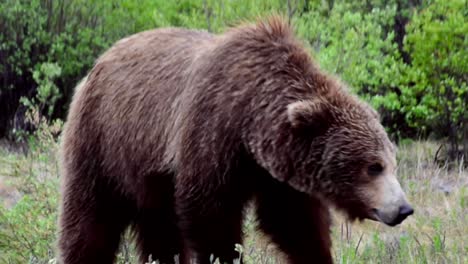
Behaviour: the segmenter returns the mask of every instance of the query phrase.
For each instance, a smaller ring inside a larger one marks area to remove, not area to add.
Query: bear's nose
[[[414,209],[408,204],[403,204],[405,205],[400,206],[399,210],[399,214],[398,218],[403,220],[404,219],[409,216],[413,214],[414,213]]]
[[[377,211],[377,215],[380,217],[381,221],[390,226],[395,226],[401,223],[409,216],[414,213],[414,210],[409,204],[405,203],[399,207],[397,213],[392,214],[395,216],[390,220],[386,220],[390,217],[389,216],[388,214],[382,214],[381,212]]]

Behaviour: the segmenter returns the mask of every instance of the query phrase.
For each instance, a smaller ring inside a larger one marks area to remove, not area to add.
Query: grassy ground
[[[415,209],[415,214],[398,227],[392,228],[369,221],[351,224],[346,222],[338,213],[334,212],[333,239],[333,252],[336,263],[468,263],[468,170],[456,165],[451,167],[434,165],[433,161],[438,145],[430,142],[413,142],[399,147],[399,173],[400,181]],[[58,186],[58,172],[56,152],[57,146],[50,131],[43,131],[31,139],[28,155],[17,153],[0,146],[0,263],[54,263],[54,247],[56,232]],[[281,257],[262,235],[255,232],[255,222],[252,215],[248,215],[245,227],[246,239],[242,249],[246,263],[284,263]],[[123,243],[118,258],[119,263],[136,263],[131,243],[127,240]]]

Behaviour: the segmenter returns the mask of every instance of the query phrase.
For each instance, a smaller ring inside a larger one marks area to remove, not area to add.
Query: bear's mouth
[[[369,213],[367,218],[370,220],[372,220],[378,222],[383,222],[380,218],[378,214],[378,210],[376,208],[372,208],[374,209],[370,210],[370,213]]]

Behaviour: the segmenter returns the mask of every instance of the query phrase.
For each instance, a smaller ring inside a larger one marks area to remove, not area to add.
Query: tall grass
[[[439,144],[432,142],[413,142],[399,146],[399,165],[398,174],[402,185],[415,209],[415,214],[398,227],[390,228],[378,223],[367,221],[351,224],[337,212],[333,212],[333,252],[336,263],[468,263],[468,171],[461,164],[441,166],[433,161]],[[0,206],[0,263],[54,263],[59,175],[56,152],[57,148],[54,129],[58,129],[61,124],[56,124],[57,128],[45,127],[28,139],[29,147],[28,154],[16,153],[0,148]],[[246,240],[242,246],[237,245],[237,250],[243,252],[243,258],[246,263],[285,263],[284,259],[267,239],[255,230],[255,218],[250,212],[245,223]],[[126,234],[118,258],[118,263],[136,263],[135,251]],[[21,194],[16,200],[6,203],[5,193],[14,192]]]
[[[54,256],[54,247],[58,202],[58,193],[59,179],[58,164],[56,155],[57,145],[54,135],[61,127],[60,122],[49,126],[42,123],[37,133],[25,138],[28,142],[28,150],[26,155],[19,152],[10,152],[0,148],[0,188],[4,185],[4,195],[0,195],[0,263],[48,263]],[[10,197],[9,193],[13,190],[21,195],[16,201],[4,201]]]

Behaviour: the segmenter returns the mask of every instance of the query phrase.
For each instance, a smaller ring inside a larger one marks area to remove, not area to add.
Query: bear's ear
[[[288,118],[293,128],[298,129],[304,129],[315,134],[320,134],[326,131],[330,127],[332,120],[331,107],[328,102],[321,100],[318,99],[314,100],[304,100],[298,101],[291,103],[287,106],[287,112]]]

